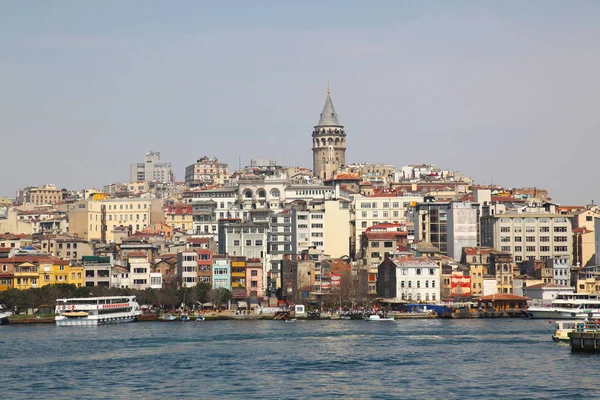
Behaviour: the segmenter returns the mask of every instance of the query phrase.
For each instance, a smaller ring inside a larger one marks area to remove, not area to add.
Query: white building
[[[184,251],[177,254],[178,259],[177,268],[177,272],[178,276],[181,280],[183,287],[192,287],[196,286],[198,278],[198,253],[194,251]]]
[[[441,297],[441,290],[440,286],[441,272],[440,267],[434,262],[426,258],[400,257],[393,257],[385,260],[378,268],[377,293],[383,297],[393,296],[395,299],[408,301],[427,302],[433,302],[440,301]]]
[[[129,272],[129,276],[131,283],[131,287],[134,289],[146,289],[150,287],[150,264],[145,253],[141,252],[132,252],[128,254]]]
[[[457,260],[461,259],[463,247],[474,247],[478,246],[479,232],[478,215],[479,209],[478,205],[468,202],[451,202],[448,207],[447,218],[447,255],[451,258]]]
[[[565,285],[558,284],[554,283],[540,283],[533,285],[524,287],[524,296],[528,297],[537,302],[541,302],[545,303],[550,304],[553,299],[559,294],[574,294],[574,289]]]
[[[571,261],[572,253],[572,244],[571,223],[570,219],[560,214],[539,212],[512,212],[483,216],[481,220],[481,245],[498,249],[504,252],[512,252],[515,262],[530,260],[546,260],[558,257],[567,257]]]

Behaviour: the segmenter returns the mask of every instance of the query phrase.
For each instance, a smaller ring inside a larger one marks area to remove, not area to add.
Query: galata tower
[[[345,164],[346,140],[346,134],[344,130],[344,126],[339,123],[337,115],[330,96],[330,88],[328,84],[326,100],[318,123],[314,128],[312,135],[313,145],[313,175],[324,180],[333,178],[338,168]]]

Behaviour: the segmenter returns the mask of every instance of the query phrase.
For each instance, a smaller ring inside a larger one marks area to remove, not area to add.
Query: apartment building
[[[84,283],[86,287],[111,287],[111,269],[113,264],[111,257],[93,256],[82,256],[82,263],[85,274],[85,281]]]
[[[219,255],[213,257],[212,266],[212,287],[216,289],[219,288],[224,288],[231,291],[231,261],[228,257]]]
[[[185,251],[177,253],[177,276],[181,281],[183,287],[193,287],[197,285],[198,281],[198,270],[199,266],[198,259],[199,259],[197,251]]]
[[[219,184],[225,184],[229,178],[228,164],[220,161],[216,158],[210,158],[205,156],[195,161],[197,162],[186,167],[185,176],[185,184],[191,187],[194,186],[205,186]]]
[[[371,196],[356,195],[353,199],[353,205],[355,212],[355,243],[358,250],[361,236],[369,227],[383,223],[388,223],[412,225],[411,221],[408,220],[408,214],[409,208],[424,200],[423,196],[405,196],[390,192],[386,193],[375,194]],[[413,233],[411,227],[407,226],[407,231],[409,231],[409,238]]]
[[[512,253],[516,263],[528,260],[545,260],[558,257],[572,257],[573,240],[570,219],[560,214],[541,212],[513,212],[509,212],[492,215],[486,215],[481,218],[481,245],[498,249],[503,252]]]
[[[89,200],[82,200],[70,205],[68,210],[69,220],[69,235],[92,241],[110,242],[115,240],[114,233],[116,227],[124,226],[128,227],[131,233],[140,232],[152,224],[163,223],[165,215],[162,206],[162,200],[158,199],[134,198],[125,198],[121,199]]]
[[[53,204],[62,201],[64,196],[62,195],[66,195],[66,190],[59,189],[54,185],[50,184],[39,187],[34,186],[28,187],[19,192],[18,199],[20,203],[32,205],[36,206]]]
[[[150,287],[150,279],[151,267],[146,253],[138,251],[128,252],[129,277],[132,289],[146,289]]]

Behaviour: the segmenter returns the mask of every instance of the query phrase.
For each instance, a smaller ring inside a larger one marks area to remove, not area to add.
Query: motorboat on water
[[[553,341],[558,342],[568,342],[569,338],[568,333],[569,333],[575,330],[580,322],[572,320],[560,320],[555,322],[555,332],[552,336]]]
[[[369,315],[364,317],[365,320],[368,321],[392,321],[396,320],[392,317],[381,316],[376,314],[372,314],[374,315]]]
[[[558,294],[549,306],[530,306],[525,312],[528,317],[534,319],[582,319],[600,316],[600,298],[594,294],[569,293],[567,294]]]
[[[142,312],[134,296],[107,296],[108,297],[73,298],[57,299],[55,310],[55,322],[57,326],[90,326],[130,322],[133,322]]]
[[[166,313],[168,314],[163,314],[160,319],[163,322],[169,322],[174,321],[178,318],[174,315],[170,314]]]
[[[1,304],[0,306],[0,325],[4,325],[8,324],[8,317],[12,315],[12,313],[11,311],[7,311]]]
[[[189,315],[186,313],[181,313],[180,316],[180,321],[182,322],[186,322],[190,320]]]
[[[197,315],[195,321],[197,322],[201,322],[205,321],[205,317],[201,315]]]

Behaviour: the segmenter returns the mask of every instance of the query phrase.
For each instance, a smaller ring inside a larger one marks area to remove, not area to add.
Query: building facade
[[[573,238],[571,232],[571,219],[559,214],[547,213],[525,213],[505,213],[483,216],[481,220],[481,245],[494,248],[504,252],[512,253],[516,263],[528,260],[545,260],[558,257],[572,257]]]
[[[228,164],[221,162],[216,158],[211,158],[204,156],[196,161],[196,163],[186,167],[185,178],[185,184],[191,187],[196,186],[206,186],[216,184],[225,184],[229,177]]]

